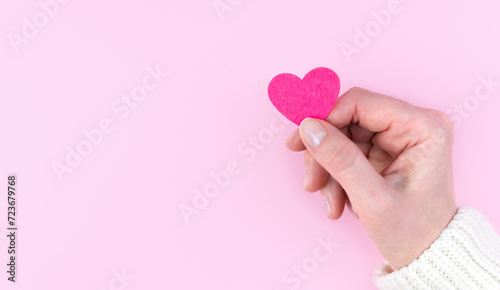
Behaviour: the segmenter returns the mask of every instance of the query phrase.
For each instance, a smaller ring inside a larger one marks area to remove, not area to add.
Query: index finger
[[[364,129],[378,134],[373,137],[372,142],[380,148],[395,157],[401,153],[405,148],[416,142],[420,136],[412,132],[422,119],[421,108],[412,105],[404,101],[356,87],[349,90],[340,97],[335,104],[332,110],[325,120],[338,128],[342,128],[351,124],[357,124]]]
[[[359,87],[354,87],[349,90],[340,97],[335,104],[332,110],[325,120],[329,122],[337,128],[342,128],[352,123],[356,124],[365,129],[374,132],[382,132],[387,130],[392,126],[405,123],[413,117],[419,108],[401,100],[370,91]]]

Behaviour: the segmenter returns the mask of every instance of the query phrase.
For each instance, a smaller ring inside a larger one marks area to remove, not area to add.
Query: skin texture
[[[453,124],[447,115],[439,111],[417,107],[400,100],[358,88],[352,88],[339,98],[326,120],[305,119],[298,130],[293,132],[286,144],[289,149],[297,152],[304,151],[306,170],[304,181],[304,189],[309,192],[321,191],[327,202],[327,216],[334,220],[340,218],[346,205],[349,209],[352,203],[353,213],[360,221],[380,252],[394,270],[404,267],[420,256],[438,237],[452,219],[457,209],[454,196],[452,166]]]

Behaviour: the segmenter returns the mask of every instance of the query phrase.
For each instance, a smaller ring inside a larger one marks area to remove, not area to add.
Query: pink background
[[[296,126],[287,120],[282,126],[267,96],[267,84],[277,73],[290,72],[302,77],[311,69],[322,65],[333,69],[341,76],[342,92],[356,85],[403,99],[414,104],[450,112],[456,121],[455,176],[457,203],[473,206],[483,212],[500,232],[499,124],[500,87],[496,87],[489,99],[475,102],[473,96],[481,76],[500,80],[500,1],[400,1],[397,12],[378,32],[371,11],[387,10],[390,1],[279,0],[275,1],[220,0],[232,9],[219,18],[211,0],[77,1],[49,6],[52,16],[45,19],[39,1],[1,1],[0,5],[0,58],[1,178],[6,181],[8,173],[18,174],[17,284],[7,282],[6,202],[1,202],[0,289],[248,289],[280,290],[291,289],[373,289],[372,272],[383,260],[359,224],[348,212],[337,223],[326,219],[320,194],[308,194],[302,191],[303,155],[289,152],[282,143]],[[102,119],[109,119],[115,128],[60,182],[50,164],[66,162],[66,145],[74,149],[86,138],[81,131],[97,129]],[[191,204],[195,191],[212,182],[210,173],[222,171],[234,159],[240,171],[187,225],[179,210],[179,204]],[[112,110],[122,93],[129,94],[157,66],[170,74],[125,116]],[[363,30],[369,25],[372,40],[348,61],[341,49],[342,43],[353,45],[357,27]],[[321,239],[328,238],[338,246],[320,264],[310,264]],[[309,263],[310,275],[291,284],[282,279],[293,265]],[[25,18],[33,24],[33,16],[40,29],[18,46],[11,44],[12,32],[21,37]],[[452,110],[465,102],[470,110],[464,118]],[[253,137],[268,142],[257,150],[249,145]],[[131,277],[120,282],[114,273],[123,271]],[[280,127],[270,132],[270,122]]]

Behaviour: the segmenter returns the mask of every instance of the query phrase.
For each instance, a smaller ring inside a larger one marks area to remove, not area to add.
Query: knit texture
[[[374,280],[375,285],[381,289],[465,289],[469,290],[478,289],[500,289],[500,239],[486,218],[475,209],[468,207],[460,207],[453,219],[435,242],[415,260],[407,266],[396,271],[392,272],[387,261],[375,271]]]

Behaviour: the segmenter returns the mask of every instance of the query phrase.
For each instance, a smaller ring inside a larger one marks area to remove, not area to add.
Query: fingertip
[[[324,200],[326,214],[328,218],[332,220],[336,220],[340,218],[344,211],[345,199],[344,190],[337,181],[332,178],[331,177],[325,187],[320,190]]]
[[[302,142],[301,137],[300,139],[299,129],[295,129],[290,135],[286,141],[285,144],[288,149],[292,151],[297,152],[304,151],[306,148]]]
[[[296,130],[292,131],[289,136],[285,142],[285,144],[288,144],[294,140],[298,132],[298,129],[294,129]]]
[[[309,151],[304,151],[304,163],[306,167],[304,179],[304,190],[311,193],[316,192],[322,188],[327,184],[330,175],[328,173],[313,157]]]

